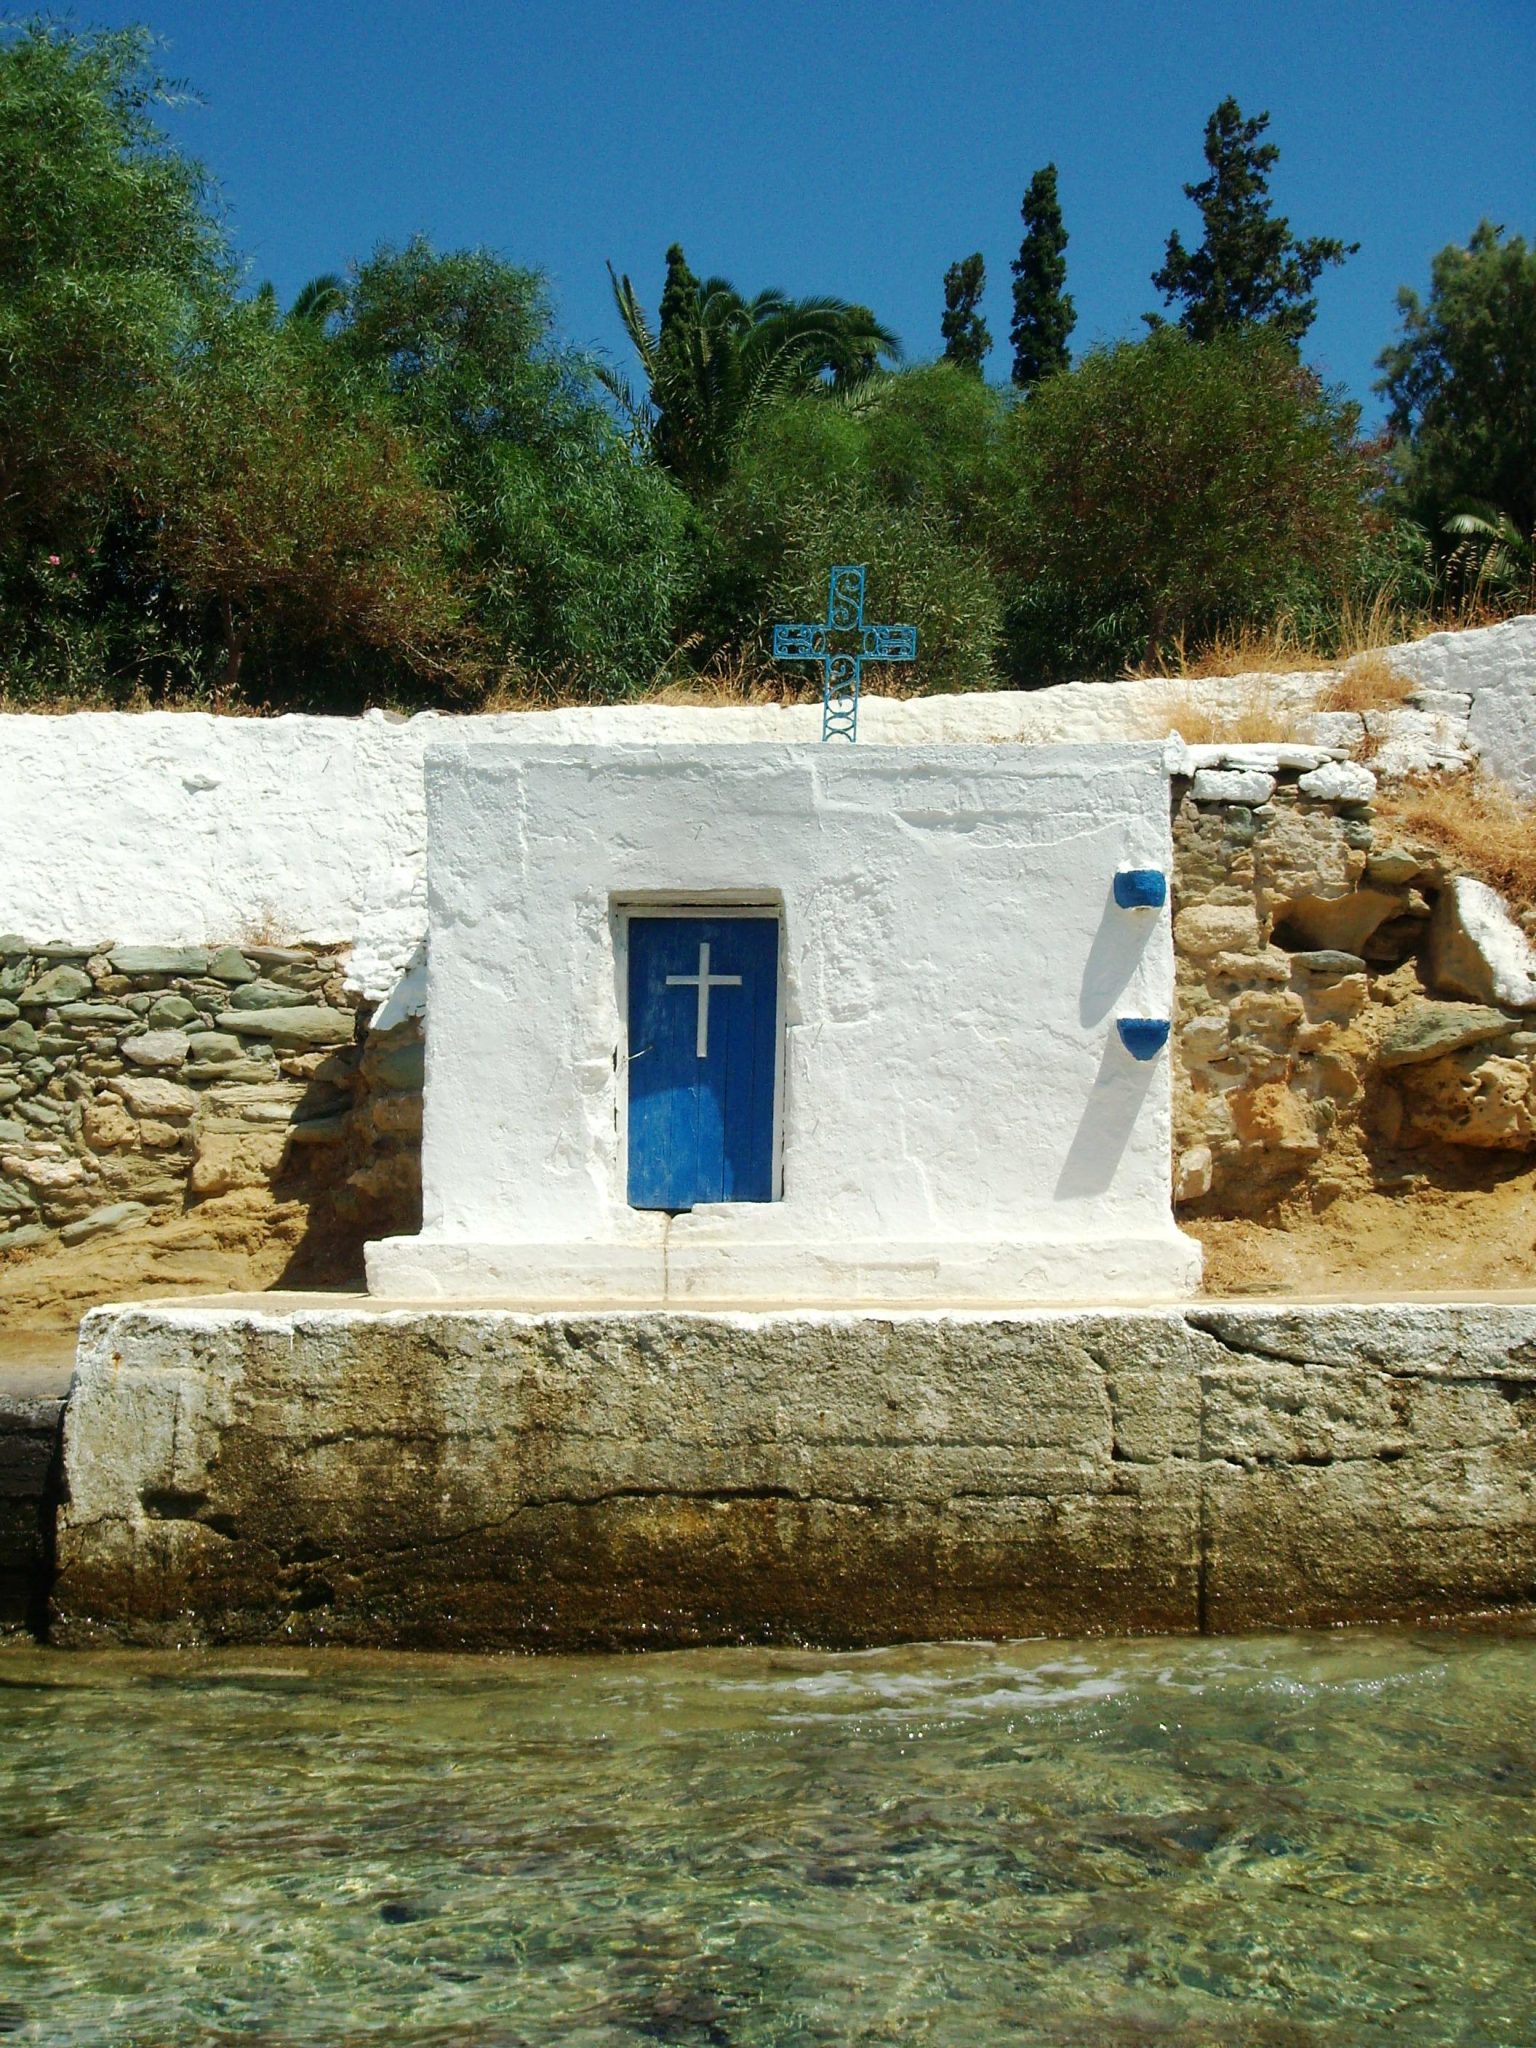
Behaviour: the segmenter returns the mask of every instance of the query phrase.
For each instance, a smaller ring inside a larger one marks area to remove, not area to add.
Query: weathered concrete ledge
[[[59,1450],[68,1374],[53,1367],[17,1368],[0,1361],[0,1636],[11,1630],[41,1628],[45,1617],[59,1483]]]
[[[846,1644],[965,1634],[1245,1628],[1453,1614],[1536,1599],[1536,1303],[1237,1305],[989,1313],[522,1313],[494,1308],[319,1306],[276,1298],[259,1305],[170,1305],[99,1310],[86,1319],[66,1429],[66,1501],[59,1520],[54,1634],[62,1643],[275,1640],[543,1648],[780,1639]]]

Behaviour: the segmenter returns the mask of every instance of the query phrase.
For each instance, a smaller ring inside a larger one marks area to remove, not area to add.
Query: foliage
[[[1446,517],[1442,531],[1454,544],[1446,565],[1447,581],[1470,594],[1474,606],[1486,598],[1536,603],[1536,539],[1524,533],[1497,507],[1482,501],[1468,501]]]
[[[199,344],[165,386],[134,495],[153,532],[155,561],[181,600],[222,647],[224,689],[234,691],[253,639],[292,671],[313,666],[318,650],[338,681],[360,655],[381,656],[405,677],[449,683],[467,652],[458,599],[445,574],[440,544],[451,514],[448,500],[427,486],[410,445],[369,394],[326,370],[302,335],[268,326],[257,309],[234,305],[209,322]]]
[[[997,559],[1013,585],[1010,625],[1011,662],[1020,679],[1091,671],[1139,655],[1153,662],[1161,647],[1276,611],[1303,590],[1326,591],[1356,547],[1369,471],[1354,441],[1356,411],[1325,391],[1280,338],[1266,332],[1227,335],[1204,345],[1168,328],[1142,341],[1093,350],[1075,369],[1046,380],[1006,423],[1007,489],[994,525]]]
[[[917,625],[920,656],[916,671],[890,670],[881,687],[978,688],[992,683],[1000,615],[998,593],[979,541],[1004,408],[996,392],[969,374],[943,364],[880,379],[846,403],[800,397],[763,412],[742,444],[732,474],[710,504],[705,532],[707,572],[693,621],[699,648],[762,652],[772,621],[824,615],[827,566],[836,559],[869,562],[871,616]]]
[[[1356,252],[1359,246],[1324,236],[1296,241],[1285,217],[1272,215],[1267,181],[1279,154],[1277,146],[1259,141],[1270,120],[1267,113],[1246,120],[1230,95],[1217,106],[1206,124],[1204,150],[1209,177],[1183,189],[1200,210],[1204,239],[1193,253],[1186,250],[1177,230],[1169,235],[1164,265],[1151,280],[1167,302],[1183,301],[1178,323],[1193,339],[1205,341],[1237,328],[1262,326],[1295,345],[1302,340],[1316,316],[1316,302],[1311,290],[1322,270]],[[1151,325],[1160,325],[1159,316],[1147,316]]]
[[[552,319],[541,280],[484,250],[439,255],[419,238],[402,251],[383,250],[359,269],[334,347],[387,395],[392,413],[420,448],[428,478],[453,501],[447,546],[495,670],[559,679],[601,698],[627,694],[647,683],[668,656],[672,618],[686,579],[687,508],[664,474],[634,457],[601,401],[590,365],[551,344]]]
[[[1020,208],[1025,230],[1018,257],[1013,261],[1013,317],[1009,333],[1014,351],[1011,382],[1026,389],[1070,365],[1068,341],[1075,322],[1074,302],[1065,290],[1067,237],[1058,200],[1056,166],[1052,162],[1035,171]]]
[[[172,92],[152,67],[150,38],[140,29],[73,35],[47,22],[0,30],[0,362],[0,559],[14,575],[18,554],[63,552],[97,543],[104,498],[143,431],[165,370],[201,302],[225,282],[223,249],[199,167],[169,149],[151,114]]]
[[[945,308],[941,322],[945,360],[977,376],[982,375],[984,358],[993,345],[990,332],[979,310],[985,286],[985,269],[982,255],[977,252],[949,267],[944,278]]]
[[[873,374],[883,358],[899,358],[898,338],[864,307],[831,297],[794,299],[773,287],[746,300],[724,277],[696,280],[679,245],[669,249],[660,323],[653,329],[627,275],[613,280],[615,303],[649,386],[646,413],[617,377],[604,380],[648,438],[653,455],[694,495],[704,495],[728,475],[737,442],[767,406],[819,389],[826,379],[834,390],[847,391]]]
[[[1442,249],[1433,261],[1428,303],[1406,286],[1397,295],[1402,334],[1378,359],[1383,375],[1376,388],[1388,399],[1400,501],[1431,531],[1438,531],[1464,501],[1483,502],[1528,538],[1536,527],[1536,247],[1484,220],[1465,246]]]
[[[639,392],[559,342],[542,278],[485,250],[382,249],[347,277],[321,273],[284,309],[270,284],[242,296],[205,173],[166,143],[156,113],[173,97],[141,32],[90,33],[35,22],[0,29],[0,684],[10,700],[253,702],[269,706],[632,696],[689,668],[761,681],[771,621],[820,615],[832,561],[867,560],[872,615],[918,626],[921,661],[880,678],[884,687],[967,688],[1238,648],[1367,644],[1436,603],[1530,602],[1536,479],[1536,250],[1490,226],[1437,259],[1428,304],[1402,294],[1403,335],[1382,360],[1396,443],[1373,457],[1354,442],[1355,418],[1298,361],[1318,273],[1346,252],[1334,241],[1297,242],[1268,206],[1274,147],[1226,100],[1208,126],[1203,245],[1191,256],[1174,235],[1159,285],[1183,307],[1178,327],[1068,363],[1073,315],[1054,165],[1036,171],[1024,198],[1010,332],[1015,393],[987,387],[980,254],[946,274],[945,361],[899,371],[897,338],[863,306],[698,278],[674,244],[654,326],[626,277],[612,284],[643,375]]]

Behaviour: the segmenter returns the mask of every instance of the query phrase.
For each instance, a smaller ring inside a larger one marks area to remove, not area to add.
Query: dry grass
[[[674,657],[652,677],[646,689],[622,702],[714,707],[790,703],[819,695],[820,685],[816,670],[771,667],[756,650],[717,655],[704,669],[678,674]],[[611,700],[580,690],[568,675],[549,675],[509,665],[474,706],[475,711],[490,713],[522,712],[606,703]],[[685,656],[691,649],[686,644],[678,653]]]
[[[1342,670],[1320,695],[1317,709],[1326,712],[1351,712],[1359,714],[1403,707],[1414,688],[1412,680],[1394,669],[1384,653],[1376,651],[1358,657]]]
[[[235,697],[226,692],[159,697],[140,686],[127,693],[103,687],[69,695],[40,697],[29,694],[14,694],[0,680],[0,716],[32,715],[62,717],[84,712],[108,712],[135,715],[162,712],[185,715],[211,713],[223,718],[267,718],[282,715],[286,707]]]
[[[1251,675],[1292,673],[1329,667],[1333,659],[1300,636],[1293,620],[1284,617],[1268,625],[1245,625],[1189,647],[1180,637],[1154,667],[1137,670],[1133,674],[1172,680],[1203,680]]]
[[[1260,677],[1245,679],[1218,701],[1202,702],[1198,696],[1174,687],[1148,695],[1144,706],[1145,732],[1148,738],[1162,738],[1176,731],[1188,744],[1236,743],[1240,744],[1273,743],[1295,736],[1296,720],[1276,691]]]
[[[1256,674],[1290,674],[1341,667],[1436,632],[1489,624],[1506,615],[1481,604],[1462,606],[1437,614],[1403,611],[1385,591],[1367,605],[1347,604],[1325,634],[1286,613],[1267,623],[1244,625],[1191,646],[1176,641],[1168,657],[1143,674],[1190,680]]]
[[[703,670],[658,681],[647,694],[647,701],[665,704],[713,706],[779,704],[799,701],[810,696],[816,672],[808,666],[776,667],[766,664],[756,650],[717,655]]]
[[[1536,911],[1536,804],[1523,800],[1493,777],[1481,771],[1447,780],[1422,779],[1380,790],[1375,804],[1378,821],[1447,853],[1459,868],[1499,890],[1519,917],[1528,922]]]

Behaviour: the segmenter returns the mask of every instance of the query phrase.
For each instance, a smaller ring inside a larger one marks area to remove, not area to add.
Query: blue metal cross
[[[824,624],[777,624],[773,630],[773,658],[777,660],[813,660],[822,663],[824,676],[822,742],[839,737],[856,742],[859,694],[863,661],[910,661],[916,658],[917,632],[913,625],[865,625],[863,615],[866,570],[863,565],[838,565],[830,570],[827,617]],[[833,635],[858,636],[854,651],[833,651]]]

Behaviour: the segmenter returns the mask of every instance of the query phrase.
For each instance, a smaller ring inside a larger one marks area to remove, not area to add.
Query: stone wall
[[[62,1391],[42,1392],[6,1385],[7,1376],[0,1376],[0,1638],[10,1631],[29,1628],[40,1633],[44,1629],[53,1551],[54,1523],[60,1479],[59,1452],[65,1399]]]
[[[1411,1186],[1536,1154],[1536,954],[1490,892],[1452,871],[1441,854],[1381,824],[1372,772],[1314,745],[1191,748],[1174,783],[1174,924],[1177,988],[1173,1057],[1176,1199],[1190,1215],[1260,1214],[1299,1191],[1314,1200],[1349,1189]],[[130,1237],[198,1211],[241,1212],[251,1240],[281,1211],[293,1242],[266,1278],[329,1283],[359,1280],[363,1242],[419,1228],[422,1019],[372,1010],[349,980],[339,946],[132,947],[0,938],[0,1264]]]
[[[304,1207],[308,1242],[296,1265],[336,1279],[361,1273],[361,1242],[385,1229],[417,1227],[422,1060],[419,1021],[407,1018],[388,1031],[369,1031],[369,1014],[346,984],[339,949],[254,944],[177,948],[60,942],[42,946],[0,936],[0,1253],[43,1253],[91,1244],[238,1192]]]
[[[363,1240],[417,1228],[425,838],[421,756],[434,731],[554,743],[811,737],[815,707],[637,706],[483,718],[236,720],[177,714],[0,717],[0,921],[24,927],[0,952],[0,1297],[30,1318],[38,1300],[8,1288],[18,1266],[116,1245],[121,1272],[56,1306],[158,1286],[240,1284],[238,1271],[131,1269],[133,1235],[216,1214],[232,1243],[268,1246],[259,1278],[355,1279]],[[1416,682],[1408,704],[1361,713],[1317,708],[1329,676],[1263,678],[1267,711],[1310,745],[1189,748],[1176,790],[1175,1192],[1190,1216],[1261,1213],[1280,1200],[1476,1177],[1536,1154],[1536,959],[1491,894],[1379,822],[1374,781],[1429,771],[1455,776],[1479,756],[1526,789],[1536,788],[1536,619],[1393,649],[1391,663]],[[866,704],[867,743],[1110,740],[1160,729],[1181,698],[1198,715],[1243,709],[1241,682],[1134,682]],[[254,926],[283,945],[238,945]],[[116,950],[95,936],[109,930],[134,941]]]
[[[1175,1143],[1177,1199],[1215,1213],[1258,1212],[1304,1183],[1314,1196],[1465,1171],[1469,1161],[1536,1152],[1536,951],[1491,890],[1454,872],[1441,852],[1396,834],[1376,816],[1377,777],[1366,767],[1305,746],[1211,746],[1192,750],[1175,788]]]
[[[1536,1305],[1278,1307],[1268,1304],[968,1315],[596,1313],[582,1316],[307,1304],[287,1301],[101,1310],[86,1320],[66,1429],[67,1500],[59,1524],[54,1636],[63,1644],[281,1641],[536,1648],[763,1640],[850,1644],[948,1636],[1245,1628],[1452,1615],[1536,1598]]]

